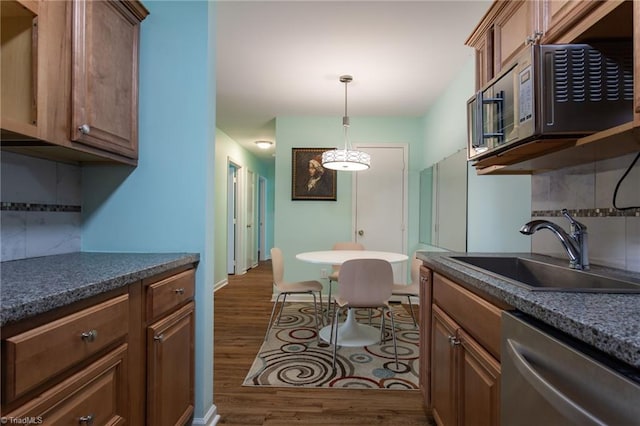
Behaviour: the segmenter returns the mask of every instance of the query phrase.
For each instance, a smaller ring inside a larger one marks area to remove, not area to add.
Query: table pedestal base
[[[355,318],[354,309],[349,309],[346,321],[345,321],[338,326],[338,343],[340,346],[353,347],[361,347],[379,343],[380,339],[380,330],[374,327],[358,323]],[[331,339],[331,325],[323,327],[320,331],[320,337],[328,343]]]

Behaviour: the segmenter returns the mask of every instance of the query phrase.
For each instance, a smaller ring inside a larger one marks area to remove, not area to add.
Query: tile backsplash
[[[569,230],[568,221],[559,212],[566,207],[576,219],[587,226],[589,242],[589,256],[591,263],[640,272],[640,208],[621,211],[613,207],[613,196],[616,186],[633,161],[637,154],[630,154],[624,156],[532,176],[532,218],[549,220]],[[615,203],[618,208],[640,206],[640,159],[620,183]],[[545,254],[566,259],[566,253],[557,238],[551,232],[541,231],[532,236],[532,252]]]
[[[0,155],[0,171],[1,185],[0,200],[1,212],[0,223],[1,261],[80,251],[81,231],[81,170],[79,166],[30,157],[3,151]]]

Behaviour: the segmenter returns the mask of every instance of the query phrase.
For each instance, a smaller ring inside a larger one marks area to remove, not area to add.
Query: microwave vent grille
[[[602,50],[589,46],[580,47],[572,46],[568,48],[557,48],[553,53],[554,92],[556,102],[582,102],[633,101],[633,74],[632,57],[629,50],[624,47],[608,46]]]

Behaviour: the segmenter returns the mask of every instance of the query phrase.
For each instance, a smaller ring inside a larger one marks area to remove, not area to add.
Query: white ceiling
[[[491,0],[407,1],[268,1],[217,1],[216,126],[247,149],[264,157],[272,156],[273,149],[266,152],[258,150],[254,142],[261,139],[275,141],[275,117],[289,115],[297,116],[320,115],[341,117],[344,112],[344,86],[339,80],[339,75],[350,74],[354,78],[348,89],[349,116],[422,116],[474,52],[463,44],[490,5]],[[339,117],[335,126],[342,126]]]

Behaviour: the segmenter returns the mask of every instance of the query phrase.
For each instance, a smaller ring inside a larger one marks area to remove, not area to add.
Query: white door
[[[356,241],[362,243],[366,249],[370,250],[406,253],[407,191],[407,146],[403,144],[383,145],[366,145],[360,144],[356,148],[371,154],[371,167],[367,170],[355,173],[354,182],[354,229]],[[407,264],[395,264],[394,269],[394,278],[397,283],[405,283],[407,275]]]
[[[236,274],[236,247],[237,225],[237,167],[232,164],[228,164],[227,187],[227,274]]]

